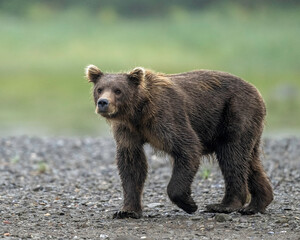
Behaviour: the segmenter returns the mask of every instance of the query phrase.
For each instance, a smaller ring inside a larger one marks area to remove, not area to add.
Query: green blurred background
[[[252,83],[260,90],[266,102],[268,114],[265,134],[300,134],[300,1],[276,0],[244,0],[240,1],[226,0],[198,0],[149,1],[141,0],[39,0],[0,0],[0,135],[17,135],[21,134],[38,135],[85,135],[96,136],[109,134],[109,128],[103,120],[95,114],[91,94],[91,87],[84,78],[84,68],[89,64],[95,64],[103,71],[116,72],[129,70],[137,66],[141,66],[165,73],[174,73],[200,69],[210,69],[226,71],[239,76]]]

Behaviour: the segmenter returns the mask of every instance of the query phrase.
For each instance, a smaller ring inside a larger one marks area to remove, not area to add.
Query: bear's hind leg
[[[234,143],[225,143],[217,148],[216,153],[220,168],[224,177],[225,183],[225,195],[221,203],[217,204],[211,204],[206,206],[207,212],[215,212],[228,213],[240,210],[246,202],[248,190],[247,191],[248,165],[248,156],[250,156],[244,148],[238,143]]]
[[[252,158],[250,164],[250,170],[248,178],[248,184],[249,190],[251,194],[251,201],[248,206],[247,206],[239,211],[243,214],[254,214],[259,212],[263,213],[268,205],[272,202],[273,198],[273,193],[271,185],[269,180],[266,175],[261,162],[259,158],[259,140],[255,146],[252,152]]]

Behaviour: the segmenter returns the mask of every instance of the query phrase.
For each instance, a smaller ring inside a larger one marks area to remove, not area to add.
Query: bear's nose
[[[98,107],[100,111],[107,111],[108,105],[109,105],[109,101],[106,99],[99,99],[97,103]]]

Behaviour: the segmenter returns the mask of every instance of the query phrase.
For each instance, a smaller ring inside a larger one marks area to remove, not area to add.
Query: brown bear
[[[260,160],[260,142],[266,110],[262,97],[255,87],[241,79],[225,72],[202,70],[176,74],[166,74],[158,73],[138,67],[127,73],[120,73],[114,74],[101,72],[96,66],[91,65],[86,68],[86,75],[89,81],[94,84],[94,99],[96,107],[96,112],[107,119],[112,128],[117,147],[116,160],[123,189],[124,201],[122,210],[115,213],[113,218],[140,218],[142,214],[141,198],[144,184],[147,174],[147,163],[143,147],[144,143],[148,143],[158,150],[166,153],[172,158],[173,166],[172,176],[167,188],[167,192],[171,201],[188,213],[192,213],[197,210],[197,206],[191,196],[191,185],[200,163],[201,156],[215,154],[225,181],[225,195],[220,203],[207,205],[207,211],[227,213],[238,211],[245,214],[263,213],[273,199],[272,188]],[[251,194],[250,204],[246,204],[247,193]]]

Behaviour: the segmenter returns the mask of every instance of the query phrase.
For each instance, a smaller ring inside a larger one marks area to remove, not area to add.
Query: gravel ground
[[[41,138],[23,136],[15,137],[0,138],[0,239],[124,239],[276,239],[300,239],[300,138],[264,139],[264,152],[263,161],[274,188],[275,198],[265,214],[258,214],[251,216],[243,216],[238,213],[227,214],[212,214],[203,212],[206,204],[213,203],[220,201],[223,195],[224,182],[217,164],[204,163],[198,173],[193,186],[194,197],[200,209],[194,214],[190,215],[185,213],[170,202],[166,193],[166,187],[170,178],[171,168],[170,164],[166,158],[154,155],[150,147],[146,145],[146,150],[149,162],[149,173],[144,192],[144,217],[138,220],[132,219],[118,220],[112,219],[112,215],[122,205],[122,195],[119,178],[114,160],[114,141],[109,138]]]

